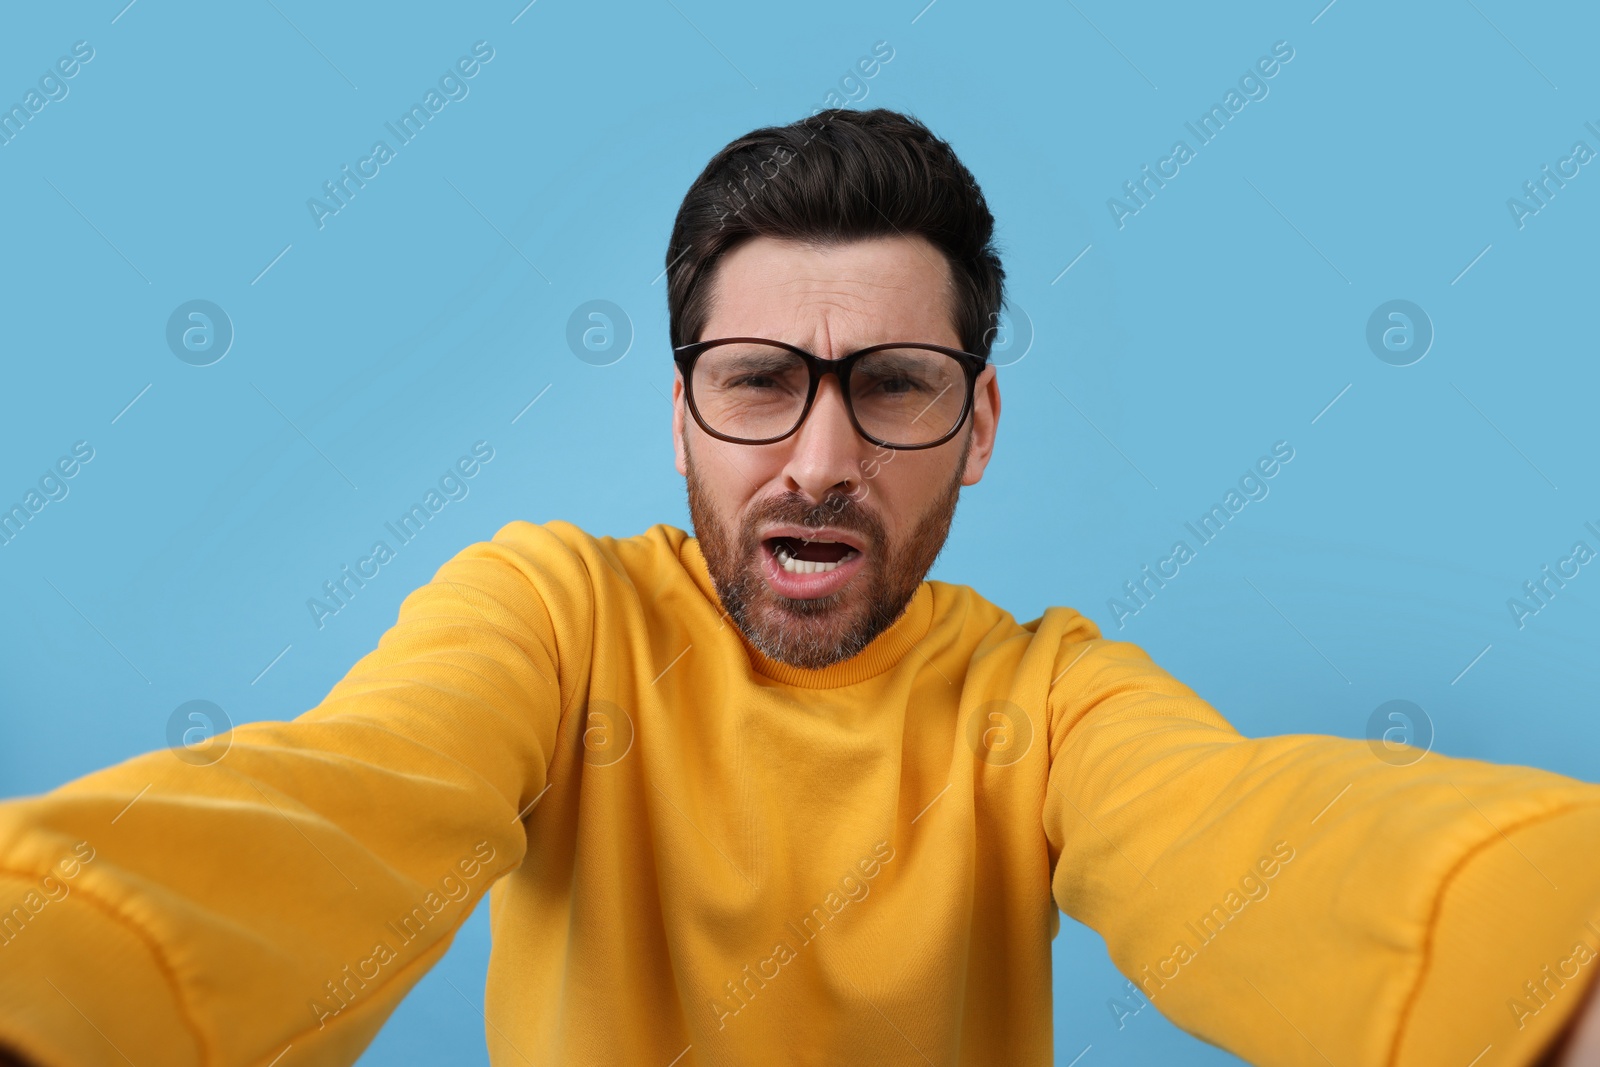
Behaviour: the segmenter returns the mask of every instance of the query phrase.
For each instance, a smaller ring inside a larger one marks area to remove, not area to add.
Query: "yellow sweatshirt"
[[[695,539],[664,525],[627,540],[595,539],[570,525],[514,523],[462,552],[404,601],[397,623],[316,707],[293,721],[239,726],[220,760],[158,750],[0,809],[0,1038],[47,1067],[350,1064],[487,890],[493,934],[485,1033],[495,1065],[1050,1064],[1052,1056],[1051,942],[1062,910],[1101,932],[1130,989],[1186,1030],[1260,1064],[1526,1065],[1580,1006],[1600,948],[1600,787],[1536,769],[1429,755],[1406,767],[1377,758],[1367,742],[1306,734],[1248,739],[1133,644],[1103,639],[1092,621],[1061,607],[1023,625],[964,586],[925,582],[902,619],[853,660],[816,671],[765,660],[722,614]]]

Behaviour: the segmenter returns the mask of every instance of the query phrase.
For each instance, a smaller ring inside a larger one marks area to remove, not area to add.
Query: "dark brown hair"
[[[717,153],[691,185],[677,213],[667,251],[667,289],[671,344],[675,347],[698,340],[710,313],[711,282],[721,257],[747,239],[760,236],[828,244],[880,236],[921,235],[946,255],[955,289],[951,301],[957,333],[965,350],[987,358],[1004,295],[1004,271],[993,239],[994,219],[976,182],[949,146],[913,117],[888,109],[827,109],[791,125],[759,128],[734,140]]]

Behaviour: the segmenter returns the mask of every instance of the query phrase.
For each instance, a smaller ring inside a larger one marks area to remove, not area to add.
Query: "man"
[[[688,190],[668,246],[675,450],[697,538],[663,525],[626,540],[594,539],[571,525],[514,522],[458,555],[404,602],[397,623],[317,707],[293,721],[242,725],[214,763],[155,752],[0,809],[0,904],[21,900],[0,952],[0,1040],[38,1064],[350,1064],[492,883],[486,1038],[495,1064],[1046,1064],[1052,1059],[1050,943],[1063,909],[1100,932],[1129,985],[1117,993],[1254,1062],[1275,1064],[1594,1063],[1594,962],[1600,946],[1600,787],[1543,771],[1432,755],[1402,767],[1374,758],[1365,742],[1310,735],[1247,739],[1134,645],[1105,640],[1091,621],[1063,607],[1023,625],[967,587],[924,580],[947,535],[960,487],[980,480],[993,454],[1001,407],[988,335],[1004,279],[982,193],[946,144],[905,115],[840,110],[734,140]]]

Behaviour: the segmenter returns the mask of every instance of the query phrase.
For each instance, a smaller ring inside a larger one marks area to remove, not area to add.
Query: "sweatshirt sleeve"
[[[1050,768],[1044,808],[1055,901],[1063,911],[1098,931],[1129,984],[1120,994],[1130,1013],[1147,1002],[1180,1027],[1253,1063],[1268,1065],[1529,1065],[1576,1014],[1600,964],[1600,786],[1545,771],[1312,734],[1246,738],[1134,644],[1106,640],[1082,617],[1062,645],[1049,707]]]
[[[353,1063],[409,989],[446,950],[456,930],[491,882],[520,863],[527,843],[522,818],[544,789],[563,708],[562,669],[589,652],[578,635],[587,634],[592,604],[574,582],[550,579],[551,555],[573,553],[543,528],[513,523],[494,539],[463,550],[403,601],[397,622],[316,707],[290,722],[266,721],[238,726],[202,759],[180,749],[154,751],[78,779],[43,795],[0,803],[0,1040],[43,1067],[119,1064],[291,1066]]]

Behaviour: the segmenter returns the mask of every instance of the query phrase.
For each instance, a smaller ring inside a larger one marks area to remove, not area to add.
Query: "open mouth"
[[[843,542],[824,540],[813,540],[794,537],[776,537],[768,539],[766,543],[779,567],[788,574],[818,574],[831,572],[861,554],[852,546]]]
[[[782,525],[767,528],[759,543],[763,574],[769,589],[780,597],[796,600],[823,600],[839,594],[863,572],[871,543],[866,535],[854,530],[824,526]]]

